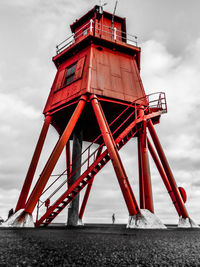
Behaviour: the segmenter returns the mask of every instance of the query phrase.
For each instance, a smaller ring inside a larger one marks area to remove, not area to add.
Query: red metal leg
[[[148,123],[148,128],[155,146],[166,174],[168,178],[168,180],[170,184],[177,202],[183,218],[188,218],[189,216],[179,191],[174,178],[171,170],[168,163],[165,155],[154,128],[153,124],[151,120],[149,120]]]
[[[68,178],[67,183],[69,189],[70,180],[71,168],[71,162],[70,147],[70,141],[68,141],[66,145],[66,158],[67,172],[67,180]]]
[[[146,120],[144,120],[142,124],[142,128],[140,132],[141,136],[141,154],[142,170],[144,187],[145,203],[145,209],[147,209],[151,212],[154,213],[153,198],[151,182],[151,178],[149,164],[147,147],[146,130]]]
[[[31,214],[33,211],[42,192],[60,156],[66,144],[69,139],[72,132],[80,116],[85,105],[85,100],[86,102],[87,98],[84,94],[80,99],[80,100],[71,118],[62,135],[58,141],[47,162],[29,198],[26,204],[25,209],[24,211]]]
[[[148,137],[147,136],[148,148],[152,157],[159,172],[164,183],[169,194],[176,209],[179,216],[181,216],[181,213],[177,202],[171,187],[167,177],[158,158],[154,149]]]
[[[93,108],[102,134],[103,138],[108,150],[115,172],[125,200],[129,213],[129,215],[134,216],[132,215],[140,214],[140,210],[136,200],[133,193],[127,177],[117,149],[116,145],[114,141],[108,125],[104,114],[100,104],[98,101],[97,97],[93,95],[93,96],[90,97]]]
[[[144,117],[144,108],[145,107],[141,106],[138,111],[139,118],[143,119],[139,133],[139,150],[140,158],[139,162],[140,180],[141,180],[140,184],[141,194],[141,198],[144,198],[144,202],[143,206],[151,212],[154,213],[153,198],[151,182],[151,178],[149,164],[147,146],[147,123],[145,118]]]
[[[141,209],[145,209],[145,203],[144,188],[143,173],[142,174],[143,170],[142,166],[141,149],[141,135],[139,135],[137,141],[138,139],[138,161],[139,177],[139,191],[140,203],[140,207]]]
[[[32,183],[33,179],[37,166],[40,156],[48,130],[50,122],[51,122],[51,116],[47,115],[45,118],[44,122],[38,141],[32,158],[26,177],[20,194],[16,207],[15,212],[16,212],[21,209],[24,209],[27,197]]]
[[[86,189],[84,197],[82,203],[81,208],[79,214],[79,219],[81,219],[81,221],[85,210],[85,209],[89,196],[92,186],[94,179],[94,177],[93,177],[88,184]],[[103,147],[103,146],[99,146],[101,147],[99,148],[96,156],[96,160],[100,155],[102,151]]]

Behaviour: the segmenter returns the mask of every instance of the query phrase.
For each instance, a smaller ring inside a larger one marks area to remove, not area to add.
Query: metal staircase
[[[76,181],[76,182],[67,189],[46,211],[39,219],[37,217],[35,225],[37,227],[41,225],[46,226],[54,220],[57,216],[95,176],[110,160],[109,154],[104,142],[93,152],[91,154],[91,147],[97,140],[103,137],[100,134],[93,142],[80,156],[84,154],[88,156],[83,162],[80,167],[76,170],[48,197],[46,201],[52,198],[67,182],[74,174],[77,170],[81,168],[87,164],[86,169]],[[166,102],[164,93],[157,93],[160,95],[154,99],[152,101],[148,99],[149,104],[145,109],[145,114],[143,118],[137,116],[137,111],[141,106],[135,102],[124,110],[109,126],[115,129],[112,133],[115,143],[117,150],[120,150],[132,137],[136,136],[141,124],[143,120],[153,119],[159,118],[161,114],[166,112],[167,108],[166,106]],[[45,202],[44,200],[41,205],[37,204],[39,209]],[[60,178],[65,172],[64,171],[56,180]],[[46,193],[50,186],[44,191]],[[116,124],[118,120],[120,123]],[[155,97],[155,93],[153,96]]]

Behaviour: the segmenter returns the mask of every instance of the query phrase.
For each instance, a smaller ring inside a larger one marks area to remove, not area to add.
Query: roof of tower
[[[80,18],[78,19],[72,24],[70,26],[72,32],[75,32],[75,29],[81,26],[85,23],[90,19],[94,17],[95,13],[98,14],[99,14],[100,10],[100,6],[96,5],[84,15]],[[123,31],[126,31],[126,18],[124,18],[114,15],[114,21],[118,22],[122,24],[122,27]],[[103,15],[104,17],[109,19],[112,20],[112,18],[113,14],[105,11],[103,11]]]

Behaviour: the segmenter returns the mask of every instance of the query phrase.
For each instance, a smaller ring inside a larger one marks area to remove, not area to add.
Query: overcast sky
[[[74,1],[64,0],[1,0],[0,7],[0,31],[1,35],[0,50],[0,176],[0,216],[6,218],[9,209],[15,207],[43,122],[42,112],[54,78],[56,71],[51,59],[55,54],[55,45],[70,35],[70,24],[89,10],[100,1],[78,0]],[[166,92],[168,107],[168,113],[162,116],[160,125],[156,125],[157,131],[178,185],[184,187],[187,193],[188,199],[186,206],[190,215],[196,222],[200,224],[200,122],[198,113],[200,109],[200,22],[199,16],[200,4],[199,0],[119,0],[116,14],[127,18],[127,32],[138,36],[139,42],[142,49],[142,65],[141,74],[146,92],[151,93],[161,91]],[[116,212],[116,222],[127,222],[128,214],[118,183],[111,165],[109,165],[96,176],[84,217],[84,222],[110,222],[112,213]],[[174,223],[178,222],[178,217],[164,186],[152,161],[150,160],[153,189],[155,208],[155,212],[164,223]],[[137,148],[135,140],[131,140],[120,153],[135,194],[138,200]],[[43,165],[58,137],[56,132],[51,126],[43,154],[39,165],[40,169],[36,174],[37,179]],[[106,11],[113,12],[115,0],[107,0]],[[67,209],[59,216],[58,220],[66,221]],[[63,170],[65,163],[62,157],[63,162],[59,163],[56,171]]]

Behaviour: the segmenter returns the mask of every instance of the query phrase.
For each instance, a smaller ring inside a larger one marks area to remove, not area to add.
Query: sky
[[[56,51],[55,46],[71,34],[69,25],[92,8],[95,4],[99,4],[98,0],[93,1],[79,0],[74,1],[64,0],[1,0],[0,7],[0,30],[1,34],[0,51],[0,179],[0,216],[6,219],[9,209],[15,208],[17,201],[44,119],[42,112],[57,70],[51,60]],[[116,14],[127,18],[127,32],[138,36],[139,44],[142,50],[141,67],[141,76],[147,94],[161,91],[166,93],[168,113],[163,115],[159,124],[155,126],[169,163],[178,185],[184,187],[188,197],[186,206],[191,218],[200,224],[200,138],[200,122],[198,113],[200,109],[200,29],[199,16],[200,4],[199,0],[123,0],[119,0]],[[112,166],[109,164],[96,176],[83,220],[85,222],[111,222],[112,212],[116,213],[116,223],[126,223],[128,219],[128,213]],[[154,164],[150,157],[150,162],[155,213],[164,223],[178,223],[178,217]],[[137,141],[133,139],[121,150],[120,154],[135,195],[138,200]],[[43,152],[34,181],[38,178],[42,167],[58,138],[56,131],[51,125]],[[114,9],[115,0],[104,0],[108,4],[103,8],[111,13]],[[62,171],[65,166],[63,155],[55,171]],[[56,220],[66,222],[67,208]]]

